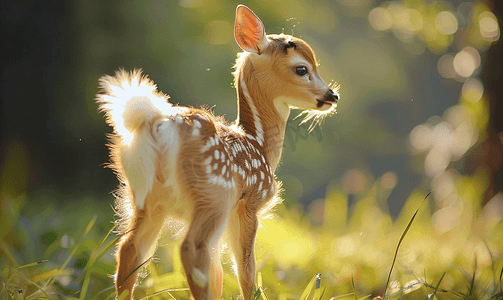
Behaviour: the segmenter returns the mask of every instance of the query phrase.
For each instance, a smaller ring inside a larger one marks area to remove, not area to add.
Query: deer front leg
[[[256,289],[255,282],[255,254],[254,247],[256,234],[258,226],[258,221],[255,210],[246,205],[246,199],[241,199],[232,211],[229,221],[228,232],[230,245],[236,261],[238,273],[239,284],[245,300],[250,299],[250,295],[254,293]]]
[[[223,232],[227,223],[228,216],[228,212],[208,209],[208,207],[204,207],[200,209],[196,209],[190,227],[184,240],[181,246],[181,259],[190,289],[193,296],[196,300],[202,300],[219,298],[221,293],[221,281],[219,287],[217,287],[218,282],[210,282],[210,280],[214,280],[218,281],[218,277],[222,278],[222,272],[220,263],[218,258],[219,270],[216,265],[212,266],[212,264],[216,263],[214,254],[212,255],[213,248],[217,246],[218,241]],[[209,274],[211,269],[216,274]]]

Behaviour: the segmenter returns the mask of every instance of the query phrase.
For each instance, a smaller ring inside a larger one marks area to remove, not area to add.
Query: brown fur
[[[281,201],[277,195],[280,190],[280,183],[275,181],[274,173],[280,160],[289,106],[294,106],[311,111],[316,110],[333,111],[338,98],[319,77],[313,51],[304,41],[287,35],[271,35],[266,37],[261,21],[246,7],[238,6],[236,20],[236,39],[245,52],[238,55],[234,73],[238,99],[238,119],[230,125],[221,117],[216,117],[207,109],[182,108],[166,103],[169,97],[157,91],[154,83],[137,71],[129,73],[120,70],[115,77],[106,76],[101,79],[102,94],[97,98],[109,124],[115,128],[110,144],[111,164],[121,183],[117,194],[116,210],[120,217],[118,230],[122,235],[117,246],[117,269],[116,286],[118,295],[128,293],[127,299],[132,298],[138,275],[138,268],[147,262],[152,256],[166,219],[172,217],[185,221],[189,226],[181,248],[181,259],[191,292],[195,299],[219,299],[222,293],[223,274],[218,249],[218,241],[226,227],[230,248],[236,260],[240,289],[247,300],[255,289],[255,261],[254,246],[260,215]],[[295,68],[300,64],[309,68],[309,78],[295,74]],[[144,182],[150,186],[137,185]]]

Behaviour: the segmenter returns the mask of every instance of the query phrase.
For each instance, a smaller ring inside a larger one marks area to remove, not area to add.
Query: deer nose
[[[339,96],[336,92],[331,89],[329,89],[325,94],[323,98],[324,98],[324,101],[329,102],[331,102],[338,103],[339,97]]]

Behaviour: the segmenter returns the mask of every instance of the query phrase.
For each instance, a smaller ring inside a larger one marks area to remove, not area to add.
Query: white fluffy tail
[[[105,112],[108,123],[113,126],[117,134],[125,138],[139,128],[145,123],[163,115],[172,115],[175,110],[168,101],[169,97],[157,91],[157,88],[153,81],[149,79],[139,70],[135,70],[131,72],[127,72],[123,70],[118,70],[114,76],[105,75],[100,80],[101,93],[98,97],[98,102],[100,106],[100,110]]]
[[[158,92],[155,84],[138,70],[130,72],[120,70],[113,76],[104,75],[100,80],[101,92],[96,99],[100,106],[100,110],[104,112],[108,123],[114,128],[114,132],[122,138],[123,145],[118,156],[112,158],[115,164],[122,165],[126,178],[133,193],[134,202],[137,207],[143,209],[145,198],[152,188],[155,176],[156,149],[157,145],[152,137],[150,129],[153,121],[165,117],[173,116],[177,110],[172,104],[168,102],[169,96]]]

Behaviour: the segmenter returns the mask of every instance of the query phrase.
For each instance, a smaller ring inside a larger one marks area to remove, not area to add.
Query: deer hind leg
[[[244,299],[250,299],[250,295],[255,292],[255,249],[254,249],[256,233],[258,228],[258,221],[255,210],[246,205],[246,199],[241,199],[231,213],[228,227],[229,243],[237,264],[238,278],[239,283]]]
[[[133,216],[131,222],[130,230],[126,234],[121,237],[117,247],[116,260],[117,260],[116,285],[117,295],[119,296],[127,290],[129,294],[125,299],[132,299],[135,285],[137,280],[139,267],[147,261],[153,254],[158,239],[162,230],[167,210],[164,204],[148,205],[146,204],[153,204],[147,196],[145,209],[141,210],[136,208]]]
[[[198,300],[213,299],[221,296],[213,293],[221,293],[221,283],[217,288],[218,282],[210,282],[210,274],[212,280],[217,281],[221,280],[222,276],[221,266],[218,257],[218,267],[216,266],[215,255],[211,252],[219,250],[212,250],[217,247],[218,241],[222,234],[226,226],[229,213],[225,208],[221,207],[214,209],[204,205],[199,208],[196,208],[187,234],[181,246],[181,259],[190,289],[194,298]],[[215,287],[215,292],[210,288],[213,284]],[[211,203],[216,206],[218,203]],[[212,262],[215,268],[212,269]],[[214,275],[209,273],[215,272]]]
[[[216,299],[220,299],[223,291],[223,270],[222,265],[220,261],[220,250],[218,246],[212,248],[211,264],[210,271],[210,289],[215,300]]]

